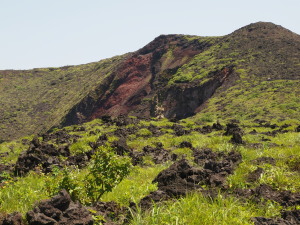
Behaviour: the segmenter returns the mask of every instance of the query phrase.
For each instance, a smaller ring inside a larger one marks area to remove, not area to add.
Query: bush
[[[109,147],[101,146],[97,151],[93,157],[93,161],[88,173],[85,178],[85,186],[88,198],[90,199],[92,203],[98,202],[102,195],[106,192],[112,191],[113,188],[122,181],[125,176],[129,174],[131,165],[130,159],[126,157],[120,157],[113,153],[113,150]]]

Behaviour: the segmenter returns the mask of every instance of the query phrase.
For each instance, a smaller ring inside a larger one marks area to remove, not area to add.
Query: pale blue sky
[[[0,69],[28,69],[33,68],[83,64],[137,50],[161,34],[187,34],[203,36],[213,36],[226,35],[241,27],[253,22],[264,21],[281,25],[300,35],[300,0],[254,0],[250,1],[236,0],[186,0],[182,1],[176,0],[153,0],[149,1],[139,0],[80,0],[0,0],[0,26],[1,30],[0,43]]]

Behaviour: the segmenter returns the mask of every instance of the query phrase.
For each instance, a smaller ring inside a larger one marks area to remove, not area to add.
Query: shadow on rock
[[[252,222],[253,221],[255,225],[299,225],[300,223],[300,210],[293,210],[291,211],[283,211],[281,214],[281,218],[272,218],[256,217],[252,218]]]
[[[23,222],[22,214],[18,212],[16,212],[9,214],[5,215],[1,215],[0,218],[0,224],[5,225],[25,225],[24,220]]]
[[[272,200],[277,202],[281,205],[286,207],[298,205],[300,204],[300,193],[294,193],[290,191],[282,190],[284,191],[279,191],[274,189],[270,186],[265,184],[261,184],[261,185],[254,189],[236,189],[234,192],[235,195],[239,197],[245,197],[253,200],[257,202],[260,202],[262,198],[266,200]]]
[[[64,156],[66,157],[70,155],[70,152],[68,146],[56,148],[53,144],[42,143],[35,137],[30,144],[29,149],[26,151],[21,153],[16,163],[14,171],[16,175],[23,175],[27,174],[30,170],[34,170],[35,168],[40,167],[41,172],[47,173],[52,171],[52,167],[60,165],[59,156]]]
[[[63,189],[59,194],[48,200],[44,200],[39,203],[33,210],[28,212],[26,215],[27,220],[29,225],[45,224],[66,225],[75,225],[79,224],[84,225],[92,225],[93,221],[91,213],[83,206],[79,203],[72,202],[70,195]]]
[[[232,152],[227,155],[217,156],[219,155],[208,150],[208,155],[209,153],[213,157],[207,156],[203,168],[194,167],[190,165],[186,159],[183,159],[174,163],[168,168],[160,172],[157,177],[153,181],[153,183],[157,182],[158,190],[151,193],[140,201],[139,205],[142,209],[146,209],[150,207],[153,203],[167,200],[180,197],[185,195],[189,192],[197,190],[206,194],[208,193],[201,186],[202,184],[208,186],[212,188],[219,187],[224,188],[225,182],[228,175],[232,173],[235,167],[241,160],[241,154],[234,152]],[[223,160],[216,161],[220,156]],[[211,191],[212,196],[213,191]]]

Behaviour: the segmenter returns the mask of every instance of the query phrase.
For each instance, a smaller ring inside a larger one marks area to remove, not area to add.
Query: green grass
[[[237,149],[242,155],[243,161],[235,171],[234,175],[230,176],[227,181],[231,188],[243,188],[252,186],[256,186],[259,184],[266,184],[270,185],[276,189],[285,190],[290,190],[297,193],[300,189],[300,176],[299,172],[291,170],[289,162],[299,155],[300,148],[298,144],[299,143],[300,133],[291,132],[291,133],[280,134],[271,139],[275,143],[279,145],[275,147],[270,147],[266,144],[259,148],[253,148],[249,147],[241,146]],[[264,169],[264,173],[256,184],[248,184],[246,181],[246,177],[248,173],[255,170],[258,166]],[[276,161],[275,165],[266,164],[256,165],[251,161],[260,157],[273,157]]]
[[[93,90],[98,87],[105,77],[109,75],[113,69],[119,62],[123,60],[126,55],[83,65],[57,68],[45,68],[22,71],[0,71],[1,84],[0,89],[1,94],[0,99],[1,106],[0,113],[0,122],[1,126],[0,133],[0,137],[6,140],[16,139],[26,135],[30,135],[48,131],[51,127],[59,125],[62,121],[63,117],[69,112],[71,108],[85,97],[89,93],[93,96]]]
[[[20,178],[16,181],[12,180],[5,181],[4,185],[0,187],[0,212],[11,213],[15,211],[18,211],[24,214],[28,211],[31,210],[36,202],[50,197],[46,191],[45,180],[45,176],[42,174],[37,174],[31,171],[26,177]]]
[[[300,134],[293,131],[299,122],[296,118],[283,121],[274,120],[278,125],[291,124],[287,129],[289,133],[279,133],[274,136],[268,136],[260,133],[274,131],[268,127],[257,127],[258,124],[250,120],[241,121],[240,125],[245,133],[243,137],[246,145],[236,145],[230,142],[231,136],[224,136],[224,130],[205,134],[195,131],[183,136],[176,136],[170,127],[174,124],[167,119],[151,121],[141,121],[133,126],[138,128],[135,134],[128,136],[127,143],[130,148],[135,151],[142,151],[143,146],[150,145],[155,147],[157,142],[161,142],[166,150],[178,154],[179,158],[186,157],[194,166],[192,150],[187,148],[179,148],[179,144],[184,141],[188,141],[197,149],[210,148],[214,151],[229,152],[234,150],[241,153],[242,161],[237,167],[232,175],[227,178],[227,184],[230,192],[237,188],[254,188],[261,184],[267,184],[278,190],[288,190],[294,192],[300,192],[300,177],[298,165],[300,161],[299,152]],[[257,216],[269,217],[278,216],[281,209],[276,203],[268,201],[260,203],[239,199],[224,193],[220,190],[219,195],[214,199],[207,198],[196,192],[176,200],[156,205],[148,211],[142,211],[132,212],[133,218],[129,224],[252,224],[251,218]],[[63,187],[68,188],[73,198],[78,199],[84,204],[89,205],[90,201],[85,191],[84,180],[89,168],[66,168],[67,174],[58,169],[51,174],[40,174],[32,172],[15,180],[6,173],[2,173],[2,177],[7,178],[0,188],[0,211],[6,213],[17,211],[25,213],[33,207],[36,202],[53,196]],[[123,206],[128,207],[131,201],[137,203],[151,192],[157,190],[156,184],[152,182],[159,172],[167,168],[173,162],[168,162],[161,165],[155,165],[150,157],[145,156],[143,164],[132,169],[129,175],[110,192],[106,193],[101,197],[101,201],[115,201]],[[78,154],[90,150],[89,142],[95,142],[100,135],[108,134],[108,145],[119,138],[110,134],[116,129],[115,125],[111,127],[103,124],[101,120],[96,120],[82,125],[86,131],[76,131],[76,126],[65,127],[66,132],[81,136],[76,142],[72,143],[70,147],[72,154]],[[20,152],[27,149],[28,145],[22,145],[20,141],[1,143],[1,152],[5,152],[15,148],[15,153],[2,158],[2,162],[14,162]],[[193,129],[212,124],[217,121],[198,121],[196,117],[192,117],[179,122],[186,130]],[[256,182],[251,183],[247,182],[247,175],[258,167],[263,168],[264,172]],[[260,157],[273,157],[277,162],[273,165],[265,163],[257,165],[252,161]],[[151,124],[167,132],[160,136],[153,137],[147,127]],[[69,183],[61,183],[68,173]],[[262,137],[268,137],[271,141],[263,142]],[[253,129],[257,130],[258,134],[249,134]],[[226,120],[220,119],[220,123],[225,125]]]
[[[286,80],[277,80],[273,81],[263,82],[259,83],[255,81],[240,83],[226,90],[220,90],[208,101],[207,106],[202,112],[201,114],[196,115],[196,118],[201,121],[208,122],[217,118],[219,119],[234,118],[242,121],[258,119],[265,119],[271,121],[275,121],[278,123],[282,120],[289,120],[298,119],[298,115],[300,114],[300,101],[298,97],[300,93],[298,88],[300,84],[297,80],[290,81]]]
[[[189,62],[178,69],[178,70],[169,81],[167,85],[172,85],[176,83],[186,83],[197,80],[203,83],[205,83],[201,81],[205,80],[210,73],[214,73],[220,71],[224,68],[233,64],[233,59],[228,57],[220,58],[216,57],[222,49],[229,47],[224,44],[222,45],[218,44],[219,40],[216,38],[204,38],[198,41],[202,42],[210,42],[215,43],[211,47],[197,55]]]
[[[220,194],[214,199],[205,197],[198,193],[193,193],[174,202],[173,201],[167,202],[163,205],[155,206],[150,210],[143,213],[133,213],[133,220],[131,224],[185,224],[196,225],[201,224],[206,225],[216,224],[220,225],[235,224],[245,225],[246,224],[253,224],[250,217],[261,216],[269,217],[278,215],[280,211],[280,207],[276,204],[268,201],[265,205],[259,205],[249,202],[244,202],[232,197],[225,197]]]
[[[17,140],[19,141],[5,142],[1,144],[0,145],[0,153],[5,154],[7,154],[8,155],[4,157],[0,157],[0,163],[3,164],[9,164],[14,163],[18,160],[17,159],[21,152],[27,150],[28,146],[27,145],[23,145],[21,140]],[[31,139],[30,137],[29,139]]]
[[[129,206],[129,203],[132,202],[138,203],[140,200],[151,192],[157,190],[156,184],[153,184],[152,181],[158,174],[162,170],[167,168],[167,165],[160,165],[153,167],[135,167],[127,178],[126,178],[116,187],[110,192],[103,195],[101,199],[103,201],[114,201],[120,204],[125,206]]]

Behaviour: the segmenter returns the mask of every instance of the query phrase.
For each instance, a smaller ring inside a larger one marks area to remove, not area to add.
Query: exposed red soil
[[[115,70],[106,77],[101,85],[89,95],[84,98],[81,102],[74,106],[66,116],[62,125],[70,125],[84,122],[107,115],[115,117],[121,115],[126,115],[130,114],[136,116],[146,118],[157,116],[155,112],[157,97],[161,94],[170,95],[164,92],[169,88],[166,87],[169,77],[176,73],[177,69],[189,61],[193,57],[212,45],[208,42],[201,43],[198,40],[190,41],[182,35],[161,35],[143,48],[134,53],[130,54]],[[172,105],[168,100],[163,103],[166,107],[166,112],[164,112],[166,117],[172,117],[174,112],[168,113],[169,104],[172,109]],[[219,74],[226,78],[229,72],[225,70]],[[181,103],[177,103],[175,111]],[[178,98],[173,101],[177,102]],[[202,101],[195,103],[200,104]],[[188,90],[190,87],[184,88]],[[194,106],[191,110],[194,110]]]
[[[110,96],[110,90],[105,93],[106,96],[109,96],[98,109],[95,110],[89,119],[99,118],[103,115],[107,115],[116,116],[123,114],[128,114],[134,107],[144,96],[148,95],[151,89],[150,85],[150,81],[152,76],[150,69],[150,65],[152,57],[151,53],[146,55],[141,55],[135,56],[126,60],[122,66],[116,73],[117,75],[115,79],[119,84],[119,85]],[[132,103],[131,101],[134,96],[136,101]]]
[[[104,96],[89,118],[90,119],[98,118],[104,115],[116,116],[121,115],[126,115],[139,107],[143,98],[147,96],[152,97],[151,93],[158,91],[154,87],[157,79],[163,71],[175,69],[181,66],[202,50],[203,46],[197,46],[197,42],[193,43],[190,43],[183,38],[175,35],[170,35],[168,36],[161,36],[128,58],[118,69],[115,73],[114,79],[110,88],[105,92]],[[172,57],[168,58],[164,54],[172,48]],[[149,106],[147,111],[143,112],[143,116],[149,117],[150,113]]]

